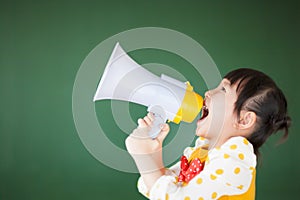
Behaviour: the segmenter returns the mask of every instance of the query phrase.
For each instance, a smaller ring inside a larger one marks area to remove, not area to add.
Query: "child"
[[[202,116],[197,123],[196,135],[200,137],[196,140],[195,147],[186,147],[180,162],[168,169],[164,167],[162,156],[162,144],[169,130],[169,126],[165,123],[158,137],[154,140],[148,137],[148,132],[152,124],[153,118],[151,113],[142,119],[138,119],[138,126],[126,140],[126,148],[133,158],[141,175],[138,184],[139,191],[150,199],[182,199],[186,200],[215,199],[255,199],[255,176],[256,158],[259,154],[259,149],[267,139],[271,135],[279,130],[284,130],[283,140],[287,138],[291,119],[287,114],[287,103],[284,95],[271,78],[261,72],[250,69],[237,69],[227,74],[221,82],[218,87],[205,93],[205,99],[202,112]]]

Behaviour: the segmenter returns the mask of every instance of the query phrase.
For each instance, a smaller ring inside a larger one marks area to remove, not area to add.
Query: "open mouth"
[[[205,103],[205,99],[203,102],[202,113],[202,115],[200,119],[201,120],[205,119],[208,115],[209,113],[209,111]]]

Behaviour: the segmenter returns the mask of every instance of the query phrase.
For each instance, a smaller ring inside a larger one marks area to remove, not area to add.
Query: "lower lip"
[[[207,115],[204,119],[200,119],[202,118],[198,119],[197,123],[198,125],[207,119],[208,116]]]

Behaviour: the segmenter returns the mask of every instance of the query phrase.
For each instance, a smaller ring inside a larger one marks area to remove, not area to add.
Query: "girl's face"
[[[210,140],[210,144],[214,146],[221,144],[231,137],[237,134],[236,124],[238,120],[236,115],[234,112],[235,103],[237,99],[236,85],[230,85],[229,80],[223,79],[217,88],[210,90],[205,93],[205,100],[204,105],[202,111],[202,117],[198,120],[197,124],[196,135],[204,137]]]

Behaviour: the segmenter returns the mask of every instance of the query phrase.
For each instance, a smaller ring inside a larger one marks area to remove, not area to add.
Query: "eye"
[[[222,85],[221,90],[222,91],[226,92],[225,86],[224,88]]]

